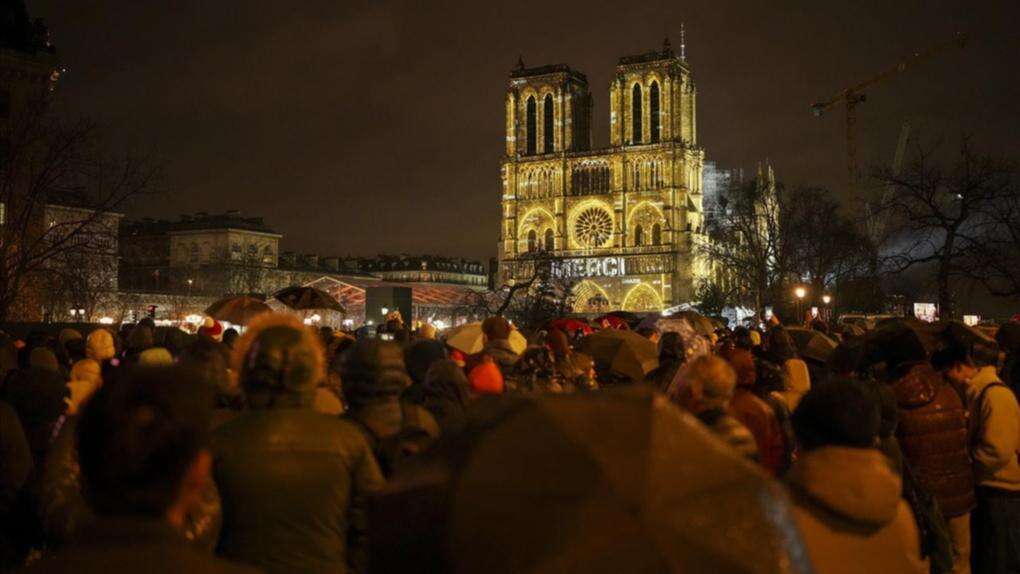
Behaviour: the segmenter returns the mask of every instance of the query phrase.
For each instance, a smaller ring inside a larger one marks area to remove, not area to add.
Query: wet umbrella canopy
[[[646,375],[659,366],[658,351],[656,344],[633,331],[613,329],[605,329],[585,337],[581,342],[581,350],[593,357],[600,370],[609,370],[637,382],[642,381]]]
[[[783,490],[756,468],[735,455],[691,417],[652,390],[632,387],[598,394],[504,399],[480,403],[471,415],[465,432],[444,439],[433,451],[399,471],[370,506],[372,569],[382,572],[590,573],[608,572],[809,572],[806,555],[795,529]]]
[[[301,287],[290,287],[280,290],[272,296],[291,309],[298,310],[322,310],[326,311],[330,310],[343,313],[345,310],[342,305],[331,296],[323,291],[312,287],[305,286]]]
[[[485,338],[481,322],[471,322],[448,330],[444,335],[444,341],[449,346],[470,355],[481,352],[484,348]],[[512,350],[520,355],[527,347],[527,340],[517,329],[511,329],[508,341]]]
[[[816,330],[800,327],[787,327],[786,329],[802,357],[824,363],[828,361],[831,356],[838,346],[837,342],[826,335]]]
[[[205,314],[219,321],[223,321],[239,325],[247,325],[250,320],[259,314],[271,311],[271,308],[260,299],[252,296],[233,296],[216,301],[205,310]]]

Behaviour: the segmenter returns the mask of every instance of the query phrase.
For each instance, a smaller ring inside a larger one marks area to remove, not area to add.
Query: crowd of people
[[[825,360],[803,351],[776,317],[761,326],[722,327],[710,334],[604,321],[593,329],[631,329],[657,349],[657,362],[640,378],[584,351],[587,330],[546,328],[530,334],[524,347],[512,343],[516,328],[501,316],[483,321],[481,350],[469,353],[451,346],[428,324],[412,330],[394,317],[374,337],[308,327],[294,314],[267,313],[252,320],[241,334],[211,321],[195,336],[145,320],[113,330],[34,332],[20,339],[0,334],[0,570],[194,572],[369,572],[380,552],[391,558],[405,552],[414,572],[412,550],[372,543],[371,511],[374,495],[428,452],[472,432],[483,406],[521,396],[540,401],[560,395],[606,395],[639,385],[654,390],[738,463],[782,486],[803,553],[815,572],[1020,573],[1020,323],[1003,324],[992,339],[955,323],[930,331],[901,320],[865,333],[817,322],[807,327],[840,344]],[[409,530],[423,523],[413,499],[405,501]],[[561,479],[554,465],[542,471],[552,483]],[[797,571],[793,566],[772,565],[760,571]],[[658,478],[683,482],[684,475]]]

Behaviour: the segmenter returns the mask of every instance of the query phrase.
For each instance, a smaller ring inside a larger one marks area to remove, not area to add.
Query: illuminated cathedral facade
[[[501,166],[502,210],[499,252],[501,279],[510,283],[533,276],[536,260],[552,260],[552,273],[572,286],[575,312],[594,313],[619,309],[638,312],[656,311],[691,301],[697,285],[709,272],[696,247],[705,239],[702,199],[703,151],[696,142],[696,90],[688,64],[671,50],[667,39],[662,50],[621,58],[609,88],[610,118],[610,147],[592,150],[591,118],[593,103],[585,75],[563,64],[528,68],[521,63],[511,72],[506,97],[506,152]]]

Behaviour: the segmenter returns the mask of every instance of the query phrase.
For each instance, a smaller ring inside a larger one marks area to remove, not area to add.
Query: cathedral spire
[[[521,54],[519,54],[519,56],[516,69],[521,70],[525,69],[525,64],[523,60],[523,58]]]
[[[683,22],[681,22],[680,37],[680,60],[686,62],[686,45],[685,30],[685,26]]]

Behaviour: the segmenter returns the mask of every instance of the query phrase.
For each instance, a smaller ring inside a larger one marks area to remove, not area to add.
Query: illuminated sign
[[[552,273],[553,277],[568,278],[609,277],[616,277],[626,274],[624,257],[604,257],[602,258],[578,258],[557,260],[552,263]]]

